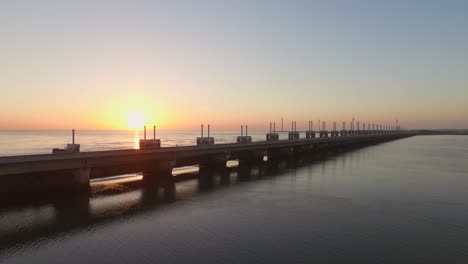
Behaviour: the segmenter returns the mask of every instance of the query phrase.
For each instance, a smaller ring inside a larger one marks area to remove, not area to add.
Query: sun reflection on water
[[[133,148],[135,149],[139,149],[139,143],[140,137],[138,131],[135,131],[134,137],[133,140]]]

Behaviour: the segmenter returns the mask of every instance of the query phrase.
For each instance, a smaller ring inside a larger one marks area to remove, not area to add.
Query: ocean
[[[213,185],[208,189],[200,187],[200,182],[195,179],[176,183],[176,201],[168,202],[141,185],[139,179],[124,181],[101,181],[93,183],[91,194],[70,198],[42,200],[2,206],[0,210],[0,263],[339,263],[467,263],[468,257],[468,136],[417,136],[348,151],[309,157],[300,157],[269,165],[268,169],[253,170],[248,177],[240,177],[234,167],[222,175],[215,175]],[[2,131],[0,135],[0,156],[46,153],[71,141],[69,131]],[[76,138],[83,151],[129,148],[136,147],[138,135],[131,131],[78,131]],[[198,131],[162,131],[158,134],[165,146],[194,144]],[[212,133],[217,142],[234,142],[238,131]],[[264,140],[264,133],[252,133],[254,140]]]

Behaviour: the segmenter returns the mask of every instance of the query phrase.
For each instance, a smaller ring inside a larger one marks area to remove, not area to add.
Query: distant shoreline
[[[446,129],[442,129],[440,130],[414,130],[420,135],[468,135],[468,130],[454,130]]]

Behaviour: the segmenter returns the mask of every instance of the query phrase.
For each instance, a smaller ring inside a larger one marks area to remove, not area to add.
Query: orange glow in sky
[[[18,4],[14,1],[0,1],[1,38],[0,47],[0,130],[134,130],[153,125],[162,130],[198,130],[200,124],[211,124],[212,129],[238,130],[243,123],[251,130],[269,130],[269,121],[278,123],[284,118],[285,125],[297,120],[297,128],[305,130],[309,120],[333,122],[350,122],[353,116],[362,123],[394,124],[397,118],[403,128],[468,128],[468,74],[468,38],[466,9],[468,1],[443,1],[444,12],[436,5],[389,1],[363,1],[366,8],[352,8],[329,1],[304,1],[294,6],[285,1],[253,5],[248,1],[235,1],[236,9],[222,1],[197,1],[196,5],[167,1],[123,1],[110,5],[102,1],[43,1],[39,4]],[[127,14],[126,20],[116,14]],[[435,20],[433,14],[442,15]]]

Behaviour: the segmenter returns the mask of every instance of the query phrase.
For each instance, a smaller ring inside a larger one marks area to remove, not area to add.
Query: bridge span
[[[300,153],[311,153],[325,151],[335,148],[358,147],[413,136],[418,133],[409,131],[393,131],[385,133],[300,139],[294,138],[286,140],[275,140],[256,142],[243,142],[224,144],[212,144],[178,147],[166,147],[104,151],[67,153],[2,157],[0,157],[0,175],[2,182],[0,189],[0,194],[17,193],[25,193],[48,190],[78,190],[89,189],[91,179],[131,173],[143,173],[143,180],[148,183],[167,184],[171,182],[173,168],[194,165],[199,165],[200,169],[218,167],[226,167],[226,162],[230,160],[239,160],[239,167],[257,162],[264,162],[265,158],[269,162]]]

